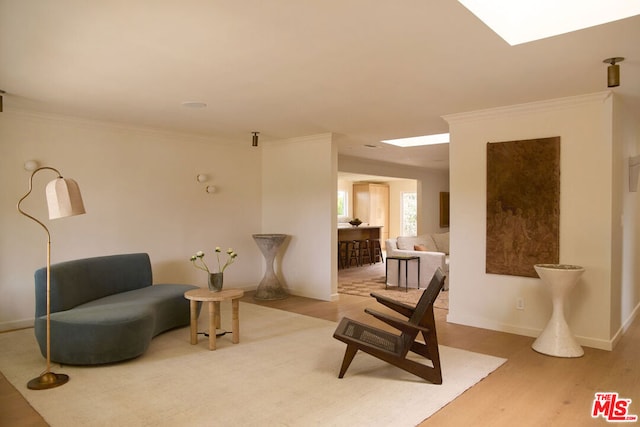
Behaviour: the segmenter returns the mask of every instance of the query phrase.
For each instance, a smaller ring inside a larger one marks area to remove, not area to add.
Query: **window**
[[[401,207],[401,227],[403,236],[417,236],[417,193],[413,192],[403,192],[401,195],[402,206]]]
[[[347,192],[345,191],[339,190],[337,193],[337,215],[340,216],[346,216],[348,215],[348,211]]]

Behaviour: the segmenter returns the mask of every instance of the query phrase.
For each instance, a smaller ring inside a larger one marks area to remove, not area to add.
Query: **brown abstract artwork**
[[[559,262],[559,212],[560,190],[560,137],[493,143],[487,143],[487,202],[486,273],[531,277],[537,277],[534,265],[540,263],[550,263],[554,264]]]
[[[450,192],[440,192],[440,215],[439,226],[442,228],[448,228],[450,220]]]

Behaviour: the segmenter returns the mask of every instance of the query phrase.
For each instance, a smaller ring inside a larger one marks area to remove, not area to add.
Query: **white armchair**
[[[448,275],[449,268],[448,241],[448,233],[433,235],[425,235],[413,237],[406,237],[402,236],[395,239],[386,239],[386,256],[418,256],[420,259],[420,282],[421,288],[426,287],[430,281],[438,267]],[[398,286],[398,268],[401,268],[400,273],[400,282],[404,287],[405,265],[408,265],[408,288],[418,288],[417,275],[418,263],[414,261],[400,262],[393,260],[387,260],[387,284],[391,286]],[[445,282],[444,290],[448,290],[448,276]],[[422,246],[421,250],[413,249],[418,245]]]

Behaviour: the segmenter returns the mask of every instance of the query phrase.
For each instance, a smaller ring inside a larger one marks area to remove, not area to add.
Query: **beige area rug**
[[[53,372],[69,374],[71,380],[61,387],[42,391],[27,390],[26,383],[42,371],[46,362],[40,355],[31,329],[0,334],[0,370],[51,426],[302,426],[415,426],[503,364],[505,359],[441,346],[444,385],[433,385],[359,351],[344,379],[337,379],[345,345],[332,338],[336,323],[246,303],[240,303],[240,344],[232,344],[230,334],[218,338],[218,350],[209,351],[204,336],[195,347],[189,344],[189,328],[182,328],[165,333],[155,338],[145,355],[131,361],[100,367],[53,366]],[[230,309],[223,303],[222,328],[230,328]],[[208,319],[204,311],[199,319],[203,331]]]
[[[385,284],[384,267],[380,268],[378,264],[361,268],[359,272],[354,268],[339,272],[338,289],[338,293],[369,297],[372,292],[374,292],[411,305],[416,305],[422,294],[425,288],[417,289],[410,288],[407,290],[403,287],[390,286],[386,288]],[[448,310],[449,304],[449,296],[448,291],[441,291],[434,303],[434,308]],[[381,270],[383,275],[379,276]]]

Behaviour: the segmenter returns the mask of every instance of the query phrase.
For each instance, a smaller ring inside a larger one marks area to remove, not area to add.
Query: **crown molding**
[[[520,115],[536,113],[545,111],[569,109],[581,105],[593,103],[603,103],[613,96],[612,91],[604,91],[595,93],[534,102],[509,106],[486,109],[469,112],[449,114],[441,117],[451,125],[457,123],[490,119],[499,117]]]

